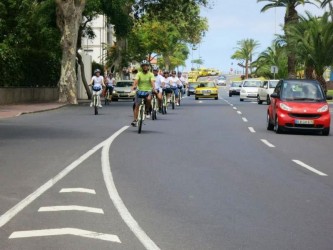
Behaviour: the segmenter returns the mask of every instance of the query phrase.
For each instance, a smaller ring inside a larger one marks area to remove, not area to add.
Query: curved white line
[[[109,139],[107,141],[103,147],[101,159],[102,163],[102,170],[104,178],[105,183],[110,197],[117,210],[124,221],[130,229],[144,246],[148,250],[158,250],[160,249],[149,237],[143,230],[127,209],[118,192],[115,185],[112,174],[111,169],[109,157],[109,153],[112,142],[124,131],[129,127],[127,125],[117,132]]]

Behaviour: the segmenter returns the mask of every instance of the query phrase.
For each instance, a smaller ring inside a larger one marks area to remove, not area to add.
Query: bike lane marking
[[[34,201],[40,196],[52,187],[59,181],[66,176],[73,170],[97,151],[102,148],[109,139],[109,138],[94,147],[65,168],[61,172],[41,186],[36,190],[18,203],[16,205],[0,216],[0,228],[4,226],[7,223],[21,211]],[[129,127],[126,126],[116,132],[116,135],[120,131],[122,132]],[[113,136],[109,137],[113,139]]]
[[[104,214],[104,213],[103,209],[90,207],[73,205],[68,205],[64,206],[52,206],[40,207],[38,211],[39,212],[51,212],[68,211],[80,211],[89,213]]]
[[[265,139],[261,139],[261,141],[269,147],[271,148],[275,148],[275,146],[266,140]]]
[[[80,188],[63,188],[58,192],[61,193],[81,193],[96,194],[96,191],[92,189]]]
[[[326,176],[328,175],[324,173],[306,164],[301,161],[297,160],[291,160],[295,163],[304,168],[308,169],[308,170],[317,174],[321,176]]]
[[[150,238],[139,225],[137,221],[133,217],[125,205],[119,194],[117,189],[115,185],[111,169],[110,158],[109,153],[112,142],[116,139],[116,137],[129,127],[124,127],[124,128],[115,133],[113,136],[108,139],[103,147],[102,152],[101,160],[102,164],[102,170],[105,183],[110,197],[113,203],[121,217],[126,224],[138,239],[144,246],[148,250],[161,250]]]

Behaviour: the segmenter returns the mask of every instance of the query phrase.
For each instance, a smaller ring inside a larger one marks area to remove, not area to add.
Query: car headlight
[[[114,90],[113,93],[114,94],[116,94],[118,92]]]
[[[283,110],[288,111],[292,111],[292,108],[283,103],[280,103],[280,108]]]
[[[328,111],[329,108],[328,105],[324,105],[324,106],[317,110],[317,112],[323,113],[324,112]]]

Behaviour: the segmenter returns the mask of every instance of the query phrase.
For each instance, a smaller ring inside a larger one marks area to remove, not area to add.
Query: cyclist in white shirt
[[[113,90],[115,85],[115,81],[116,81],[113,75],[113,73],[108,73],[110,74],[106,77],[105,82],[106,80],[106,91],[109,91],[110,95],[110,101],[113,99],[111,98]]]
[[[154,66],[153,69],[153,73],[155,77],[155,93],[157,97],[158,100],[159,110],[161,113],[162,101],[162,85],[164,81],[164,77],[163,76],[159,74],[159,68],[156,66]]]
[[[162,86],[163,92],[165,92],[167,97],[168,103],[170,100],[170,98],[172,91],[170,83],[170,78],[168,69],[167,71],[166,69],[163,73],[163,79]]]
[[[175,93],[176,101],[176,105],[179,106],[179,89],[178,87],[182,86],[182,84],[178,77],[176,75],[176,71],[172,71],[170,79],[170,85],[172,89]]]
[[[183,93],[184,95],[187,86],[187,82],[186,78],[182,76],[182,72],[179,71],[177,75],[178,75],[178,77],[182,84],[183,89]]]
[[[102,92],[103,87],[105,87],[104,81],[104,77],[102,76],[101,75],[101,71],[98,69],[97,68],[94,72],[95,74],[92,78],[90,84],[89,83],[90,87],[92,84],[93,95],[97,95],[98,105],[98,107],[102,107],[100,99],[100,96]],[[93,105],[93,102],[91,102],[90,107],[94,106]]]

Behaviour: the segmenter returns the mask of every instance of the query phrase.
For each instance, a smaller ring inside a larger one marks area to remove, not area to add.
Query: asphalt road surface
[[[142,134],[138,134],[136,128],[128,127],[132,119],[131,102],[117,102],[103,108],[98,116],[93,116],[93,111],[88,105],[70,106],[54,111],[32,114],[0,121],[0,250],[73,249],[187,249],[191,250],[216,249],[303,249],[333,249],[333,167],[332,160],[333,136],[305,133],[287,133],[279,135],[266,130],[266,105],[260,105],[250,101],[240,102],[238,96],[228,97],[226,90],[221,87],[219,100],[194,100],[193,96],[184,98],[181,105],[164,116],[158,114],[158,121],[146,120]]]

